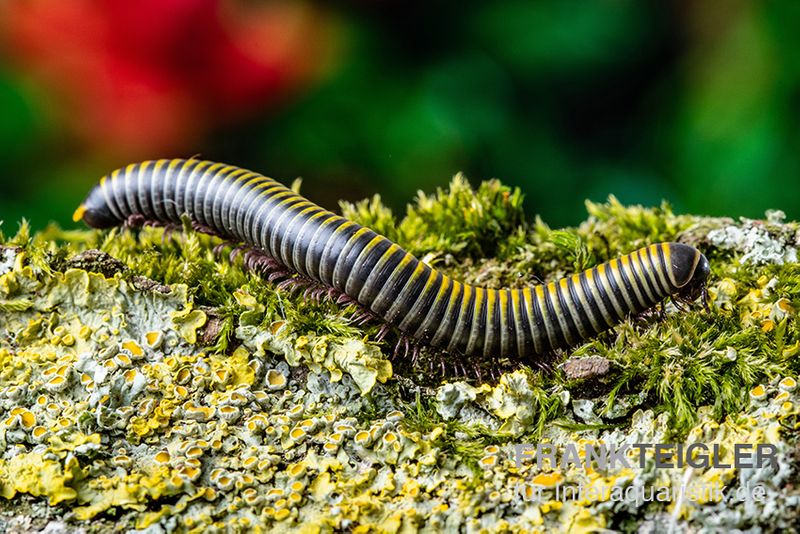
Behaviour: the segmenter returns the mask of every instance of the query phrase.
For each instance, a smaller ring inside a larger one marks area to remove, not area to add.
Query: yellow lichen
[[[0,459],[0,495],[7,499],[11,499],[18,493],[25,493],[35,496],[44,496],[48,497],[50,505],[56,505],[65,501],[70,501],[76,498],[78,494],[71,485],[78,479],[82,478],[84,475],[74,458],[66,467],[62,467],[61,463],[46,458],[40,453],[27,453],[19,455],[7,460]]]
[[[179,312],[173,312],[171,315],[173,323],[180,334],[186,342],[193,344],[197,341],[197,330],[206,324],[207,318],[206,314],[201,310],[193,309],[189,307]]]

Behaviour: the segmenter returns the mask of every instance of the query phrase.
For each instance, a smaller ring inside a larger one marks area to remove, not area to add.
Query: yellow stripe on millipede
[[[408,327],[410,322],[422,312],[421,308],[428,297],[428,295],[434,284],[433,283],[436,279],[438,275],[436,270],[431,268],[427,279],[416,301],[410,309],[408,314],[403,319],[398,327],[401,331],[405,331]],[[424,325],[425,321],[425,317],[420,323],[420,327]],[[423,262],[418,262],[424,266]]]
[[[166,163],[166,161],[162,159],[156,161],[153,169],[152,174],[155,175],[160,172]]]
[[[111,177],[110,184],[106,184],[107,180],[105,175],[101,180],[101,191],[104,197],[107,206],[112,213],[117,217],[122,217],[124,216],[123,212],[119,211],[116,199],[113,194],[113,188],[117,177],[121,169],[117,169],[111,173]]]
[[[525,340],[525,326],[522,321],[522,313],[521,302],[525,303],[524,291],[516,290],[510,290],[510,295],[512,302],[512,307],[515,326],[515,334],[516,332],[518,350],[523,351],[526,345]]]
[[[596,332],[602,328],[597,318],[593,309],[589,303],[589,296],[586,295],[583,289],[581,282],[580,274],[573,274],[570,280],[581,306],[585,312],[591,324],[592,329]]]
[[[475,296],[472,317],[472,322],[468,339],[466,352],[471,354],[477,341],[478,335],[480,334],[479,330],[480,315],[483,311],[483,306],[488,305],[486,297],[490,291],[480,287],[474,287]],[[487,319],[484,328],[489,329],[488,312],[487,314]]]
[[[382,285],[377,295],[371,304],[377,305],[390,298],[386,293],[390,291],[396,284],[397,279],[402,273],[406,266],[417,258],[406,252],[393,270],[386,281]]]
[[[356,259],[353,263],[354,266],[358,266],[362,264],[375,247],[379,243],[384,239],[381,235],[376,235],[369,241],[361,251]],[[352,276],[348,276],[347,282],[345,286],[345,293],[350,294],[352,293],[352,283],[351,285]],[[324,211],[309,218],[306,222],[309,222],[321,215],[325,215]],[[357,267],[351,269],[351,275],[356,271]],[[302,233],[302,226],[298,234],[298,238]]]
[[[375,279],[379,277],[387,261],[400,249],[399,245],[392,243],[391,244],[378,260],[362,286],[362,287],[358,295],[354,297],[360,302],[364,302],[366,299],[366,293],[370,293],[370,287],[378,281]],[[372,302],[367,304],[371,306]]]
[[[406,302],[404,302],[409,296],[404,294],[405,290],[412,288],[417,280],[425,269],[425,265],[421,262],[418,261],[418,263],[414,270],[402,288],[399,288],[394,302],[384,315],[387,320],[393,321],[399,309]]]
[[[536,323],[533,307],[534,303],[533,300],[535,297],[529,286],[522,289],[522,298],[528,320],[529,334],[531,335],[533,342],[535,351],[540,354],[545,350],[542,346],[541,331]]]
[[[650,289],[650,285],[646,271],[646,266],[642,260],[640,255],[641,249],[631,253],[632,263],[634,270],[637,270],[637,279],[639,280],[639,284],[644,291],[648,299],[647,303],[648,305],[656,300]]]
[[[535,292],[536,304],[541,316],[548,342],[549,347],[553,347],[559,344],[558,343],[556,334],[553,330],[553,325],[549,315],[545,298],[545,293],[544,286],[540,284],[535,287]]]
[[[445,283],[437,295],[437,302],[439,298],[448,298],[443,315],[430,341],[438,345],[443,341],[442,339],[447,332],[455,328],[455,319],[457,319],[456,307],[455,303],[462,297],[462,291],[463,285],[456,280],[446,277],[446,281],[449,286],[445,294],[444,289]],[[436,318],[426,316],[426,320],[433,320]],[[431,311],[438,307],[433,304]]]
[[[500,314],[499,326],[500,330],[500,352],[505,356],[510,343],[509,325],[512,318],[508,316],[508,291],[501,289],[497,291],[497,297]],[[485,342],[485,347],[490,345],[488,338]],[[516,328],[516,321],[514,325]]]
[[[600,310],[601,315],[607,326],[612,326],[615,322],[609,310],[605,304],[601,290],[599,286],[598,277],[600,276],[595,276],[595,270],[593,269],[585,271],[588,287],[592,293],[594,301]],[[597,268],[599,272],[599,265]]]
[[[671,283],[672,287],[677,287],[677,281],[675,280],[671,262],[671,253],[669,243],[662,243],[661,246],[664,257],[665,263],[667,267],[667,274]]]
[[[553,307],[553,310],[560,328],[561,333],[567,343],[572,344],[573,342],[573,336],[565,317],[566,311],[562,309],[558,293],[558,288],[555,282],[551,282],[547,284],[547,292]]]
[[[453,344],[459,340],[464,334],[464,318],[468,313],[469,304],[473,288],[469,285],[459,283],[462,293],[461,305],[458,313],[455,318],[452,336],[448,344],[448,349],[453,350]]]
[[[624,279],[619,266],[617,259],[612,259],[609,263],[611,274],[613,276],[626,304],[628,311],[632,311],[636,309],[636,307],[628,290],[624,282]]]
[[[581,339],[588,337],[588,333],[584,324],[580,316],[580,314],[571,297],[569,286],[569,278],[562,278],[559,282],[558,288],[569,313],[577,329]]]
[[[503,348],[502,343],[504,336],[505,312],[504,305],[498,291],[493,289],[486,289],[486,304],[487,308],[483,353],[486,357],[490,349],[496,336],[500,334],[501,340],[501,353]],[[502,307],[500,309],[501,317],[499,325],[495,324],[494,317],[499,300]],[[501,328],[499,333],[495,331],[495,326]]]
[[[303,247],[297,247],[296,242],[291,255],[293,264],[306,275],[310,275],[310,274],[307,268],[307,262],[306,260],[309,255],[308,252],[310,248],[306,248],[306,258],[300,257],[300,253]],[[307,219],[298,231],[297,236],[298,239],[304,234],[305,226],[310,223],[322,217],[329,216],[328,212],[323,210],[307,218]],[[252,234],[250,227],[244,230],[248,235]],[[324,222],[317,227],[316,231],[326,223]],[[302,269],[298,268],[302,265]]]
[[[646,307],[647,303],[646,300],[642,294],[638,283],[636,274],[631,263],[630,255],[623,255],[620,259],[623,269],[627,269],[628,279],[630,280],[633,291],[638,303],[642,307]]]
[[[664,272],[658,250],[659,250],[659,245],[651,245],[648,250],[649,250],[650,260],[653,265],[656,275],[661,284],[660,285],[661,292],[665,294],[669,293],[671,286],[668,280],[667,274]]]
[[[599,283],[603,288],[608,298],[617,314],[618,317],[625,317],[625,310],[620,305],[616,296],[611,288],[606,276],[606,264],[601,264],[597,266]]]

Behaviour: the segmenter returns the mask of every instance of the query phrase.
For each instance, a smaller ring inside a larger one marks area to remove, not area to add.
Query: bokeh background
[[[331,209],[339,198],[354,200],[379,192],[389,205],[400,210],[419,188],[429,192],[463,170],[473,183],[493,176],[524,189],[527,210],[555,226],[573,224],[584,218],[583,199],[604,200],[610,193],[629,203],[657,204],[663,197],[679,211],[716,215],[760,216],[766,208],[782,208],[792,219],[800,216],[800,2],[772,0],[663,1],[587,0],[416,2],[397,0],[305,1],[177,0],[0,0],[0,216],[8,233],[24,215],[38,228],[53,220],[69,227],[71,212],[100,174],[138,159],[200,155],[261,171],[285,182],[302,175],[304,194]]]

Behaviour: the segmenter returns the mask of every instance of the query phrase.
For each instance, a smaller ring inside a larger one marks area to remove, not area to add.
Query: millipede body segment
[[[244,169],[209,161],[175,159],[151,161],[130,165],[104,176],[73,215],[96,229],[119,225],[134,216],[161,223],[179,223],[183,214],[222,237],[248,244],[295,272],[345,294],[413,339],[433,347],[470,356],[527,358],[575,344],[615,325],[628,315],[644,311],[671,295],[693,300],[700,294],[710,269],[707,260],[696,248],[680,243],[657,243],[556,282],[519,289],[488,289],[461,283],[429,266],[378,233],[325,210],[272,179]]]

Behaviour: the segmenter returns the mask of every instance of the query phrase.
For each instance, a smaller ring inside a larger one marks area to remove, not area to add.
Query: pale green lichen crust
[[[553,231],[540,221],[525,225],[520,194],[492,180],[474,190],[458,176],[447,190],[419,198],[400,222],[378,199],[342,206],[345,215],[387,235],[429,263],[465,281],[492,287],[520,287],[537,279],[549,281],[650,243],[678,239],[700,247],[710,260],[709,311],[700,306],[630,319],[607,334],[555,357],[546,371],[486,361],[482,369],[501,372],[497,379],[481,381],[431,373],[424,358],[418,366],[391,357],[393,341],[376,343],[379,325],[357,326],[348,320],[354,309],[289,294],[211,252],[219,240],[187,230],[166,235],[159,229],[101,232],[52,228],[31,237],[24,223],[16,235],[0,241],[0,529],[189,531],[518,532],[533,531],[784,529],[800,521],[798,457],[800,342],[800,266],[797,262],[798,227],[772,212],[765,222],[674,215],[666,204],[656,209],[625,207],[612,198],[605,204],[587,203],[589,218],[577,228]],[[716,443],[727,461],[735,444],[769,443],[777,447],[778,468],[688,467],[656,468],[650,451],[643,466],[575,468],[515,464],[515,444],[550,443],[562,449],[571,443]],[[715,494],[645,502],[616,494],[625,487],[669,491],[691,482],[734,491],[758,484],[763,496],[729,503]],[[559,489],[592,488],[579,499],[558,498]]]

